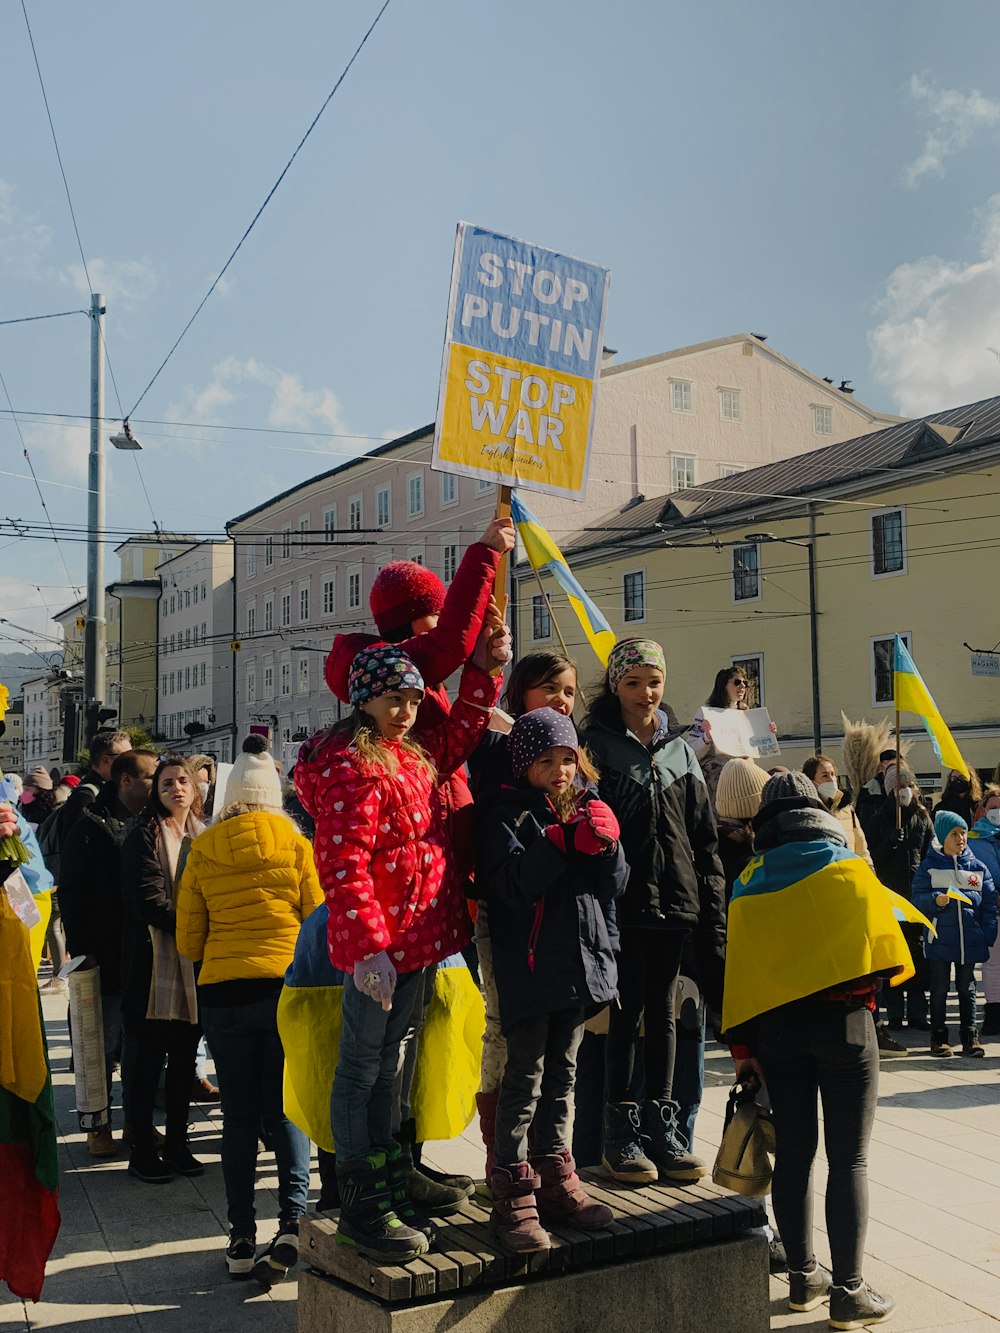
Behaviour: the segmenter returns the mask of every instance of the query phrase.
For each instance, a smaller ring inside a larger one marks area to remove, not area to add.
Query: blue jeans
[[[254,1194],[259,1126],[262,1122],[273,1146],[277,1166],[280,1222],[296,1222],[305,1212],[309,1185],[310,1141],[284,1114],[283,1097],[284,1054],[277,1026],[278,995],[250,1003],[230,1006],[201,1006],[202,1024],[215,1061],[223,1111],[222,1160],[230,1226],[236,1236],[255,1238]]]
[[[400,1044],[409,1029],[415,1004],[423,992],[424,969],[398,976],[391,1010],[387,1013],[379,1003],[358,991],[350,974],[344,977],[342,1009],[343,1025],[338,1062],[331,1098],[331,1121],[338,1162],[344,1165],[365,1157],[378,1147],[391,1145],[394,1095]]]
[[[961,1030],[977,1027],[976,989],[974,975],[974,964],[954,962],[938,959],[928,959],[930,982],[930,1007],[932,1028],[938,1031],[947,1029],[946,1008],[947,996],[950,984],[952,965],[955,972],[955,986],[958,997]]]

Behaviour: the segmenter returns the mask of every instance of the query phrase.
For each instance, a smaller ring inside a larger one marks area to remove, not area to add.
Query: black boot
[[[984,1017],[980,1032],[984,1036],[993,1036],[1000,1035],[1000,1002],[991,1002],[987,1001],[985,1005]]]
[[[658,1176],[657,1166],[647,1154],[649,1143],[640,1129],[640,1108],[636,1102],[611,1103],[605,1106],[604,1122],[603,1165],[613,1179],[623,1183],[638,1185],[656,1183]]]
[[[395,1137],[397,1141],[406,1154],[409,1173],[406,1183],[406,1191],[412,1204],[431,1213],[452,1211],[474,1192],[474,1183],[466,1176],[453,1177],[432,1175],[418,1164],[415,1141],[415,1121],[411,1119],[402,1123]]]
[[[414,1202],[409,1192],[409,1186],[414,1174],[412,1160],[409,1150],[394,1140],[392,1146],[381,1149],[386,1156],[392,1207],[397,1217],[408,1227],[423,1234],[432,1245],[437,1232],[431,1220]]]
[[[962,1057],[981,1059],[985,1057],[985,1051],[979,1041],[979,1035],[977,1027],[962,1028],[961,1034],[962,1042]]]
[[[472,1178],[460,1173],[441,1172],[423,1162],[422,1154],[424,1145],[419,1142],[414,1142],[412,1146],[412,1154],[415,1167],[421,1175],[437,1184],[450,1189],[463,1189],[467,1198],[471,1198],[475,1192],[475,1183]],[[400,1136],[404,1132],[401,1125]]]
[[[429,1251],[429,1241],[423,1233],[407,1226],[393,1211],[390,1189],[388,1163],[384,1152],[374,1151],[364,1158],[338,1165],[338,1182],[341,1198],[341,1212],[336,1239],[337,1243],[353,1247],[362,1254],[380,1263],[403,1263]]]
[[[931,1035],[931,1055],[944,1058],[952,1057],[953,1053],[952,1049],[948,1042],[948,1028],[934,1029]]]
[[[688,1150],[680,1138],[677,1125],[678,1104],[670,1101],[647,1101],[642,1104],[642,1131],[649,1141],[649,1156],[656,1165],[661,1178],[679,1182],[693,1182],[706,1175],[708,1169],[704,1162]]]

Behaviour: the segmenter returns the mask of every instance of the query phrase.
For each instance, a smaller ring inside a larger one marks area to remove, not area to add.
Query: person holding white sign
[[[755,759],[777,755],[780,751],[775,738],[776,728],[764,708],[751,709],[748,702],[749,680],[743,668],[734,665],[718,671],[709,699],[696,712],[694,722],[686,738],[701,765],[714,802],[717,785],[723,767],[730,757]]]

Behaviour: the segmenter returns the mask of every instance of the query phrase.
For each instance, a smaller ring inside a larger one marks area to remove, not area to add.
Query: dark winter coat
[[[153,948],[148,927],[152,925],[172,935],[176,936],[176,915],[171,889],[166,883],[158,851],[160,828],[157,818],[143,814],[127,834],[121,851],[124,916],[122,965],[122,1008],[124,1017],[134,1021],[146,1018],[152,970]]]
[[[621,926],[681,928],[707,922],[725,940],[725,877],[718,853],[717,830],[709,796],[697,759],[684,739],[667,735],[648,749],[627,731],[616,707],[610,707],[580,735],[600,771],[599,793],[620,820],[622,845],[630,871],[627,890],[618,911]]]
[[[896,804],[893,795],[885,798],[869,823],[868,842],[875,872],[882,883],[909,900],[914,875],[929,849],[933,834],[931,822],[925,811],[914,802],[907,806],[900,806],[901,828],[896,830]]]
[[[95,802],[105,785],[105,779],[92,768],[86,772],[63,806],[60,818],[60,839],[63,847],[71,829],[82,816],[85,810]]]
[[[870,848],[872,840],[871,825],[882,808],[886,797],[886,791],[882,775],[878,774],[874,780],[878,785],[878,790],[874,793],[869,790],[867,785],[863,786],[860,791],[855,794],[854,801],[855,812],[864,832]]]
[[[924,950],[927,959],[970,963],[985,962],[997,937],[997,907],[995,886],[988,868],[967,848],[958,859],[947,855],[938,847],[932,846],[913,877],[912,902],[935,926],[937,934],[933,939],[925,929]],[[956,888],[970,900],[969,905],[952,899],[944,908],[937,904],[936,896],[950,886]]]
[[[133,818],[118,799],[116,785],[109,783],[93,803],[85,807],[81,816],[70,830],[61,850],[61,877],[59,883],[59,900],[69,955],[94,955],[100,968],[102,995],[121,994],[124,908],[121,883],[121,850]]]
[[[567,849],[564,853],[545,834],[545,829],[559,821],[545,793],[522,783],[501,792],[478,838],[477,886],[488,903],[490,939],[504,1033],[518,1022],[577,1006],[592,1014],[616,998],[617,972],[614,954],[619,945],[614,901],[623,893],[628,874],[620,844],[600,855],[585,855],[572,848],[573,827],[566,828]],[[583,805],[594,797],[589,792],[582,797]]]

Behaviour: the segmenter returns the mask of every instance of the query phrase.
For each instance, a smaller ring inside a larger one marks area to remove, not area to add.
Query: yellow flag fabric
[[[894,707],[899,712],[910,712],[919,716],[930,738],[936,756],[943,765],[969,778],[968,769],[959,749],[900,636],[896,634],[894,644]]]
[[[892,974],[892,985],[900,985],[915,974],[908,947],[895,914],[892,896],[861,858],[832,843],[818,841],[787,844],[756,856],[737,881],[729,911],[723,1018],[725,1031],[779,1006],[872,973]]]
[[[601,612],[571,571],[563,555],[551,536],[534,515],[516,496],[511,496],[511,514],[529,561],[535,571],[549,573],[563,590],[593,650],[602,664],[606,668],[609,654],[616,641],[616,635]]]
[[[920,925],[926,928],[932,938],[936,937],[937,933],[935,925],[907,899],[891,890],[887,890],[894,909],[895,914],[898,920]]]
[[[0,1032],[0,1087],[32,1105],[42,1092],[49,1076],[39,1011],[39,995],[36,977],[37,967],[31,953],[28,930],[12,909],[4,892],[0,889]]]
[[[41,920],[31,929],[29,937],[30,943],[31,960],[36,974],[39,968],[52,908],[50,889],[34,895],[33,900],[41,915]]]

